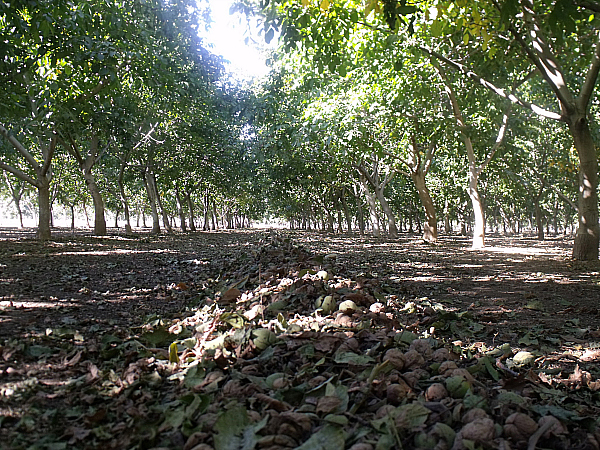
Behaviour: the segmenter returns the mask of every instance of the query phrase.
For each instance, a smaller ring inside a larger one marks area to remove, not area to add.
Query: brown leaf
[[[340,398],[333,396],[327,396],[319,398],[316,409],[317,414],[321,413],[325,414],[329,414],[333,412],[341,405],[342,401]]]
[[[227,290],[222,296],[221,300],[226,303],[230,303],[234,301],[241,296],[241,292],[239,289],[235,288],[230,288],[232,289]]]

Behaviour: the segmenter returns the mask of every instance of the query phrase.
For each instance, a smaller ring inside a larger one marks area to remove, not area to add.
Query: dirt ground
[[[269,235],[269,231],[236,231],[152,236],[145,234],[129,237],[116,233],[106,237],[95,237],[85,232],[72,233],[68,230],[55,230],[53,240],[41,245],[35,240],[33,230],[0,229],[0,307],[15,307],[2,310],[0,336],[14,336],[43,328],[72,316],[77,319],[108,321],[129,326],[144,319],[146,315],[180,311],[186,299],[201,289],[203,282],[224,272],[239,254],[250,251]],[[572,240],[560,237],[539,241],[533,237],[521,236],[511,237],[489,236],[485,250],[470,250],[468,238],[461,236],[442,236],[437,245],[426,244],[416,236],[404,235],[394,240],[342,235],[285,231],[285,235],[312,253],[337,255],[334,266],[335,275],[354,277],[367,274],[396,289],[398,294],[416,298],[428,298],[460,311],[469,310],[483,319],[488,318],[506,333],[517,333],[524,327],[542,324],[549,327],[561,326],[564,321],[575,319],[583,327],[600,328],[600,262],[574,262],[569,258]],[[185,282],[192,291],[178,297],[166,295],[169,286]]]
[[[564,369],[563,379],[585,366],[573,356],[561,362],[562,354],[600,348],[600,262],[574,262],[569,258],[572,240],[554,236],[542,242],[527,236],[488,236],[486,250],[470,250],[468,237],[443,235],[436,245],[427,244],[412,234],[392,239],[281,230],[244,230],[152,236],[142,232],[130,237],[113,230],[109,236],[95,237],[86,231],[54,230],[52,240],[41,244],[34,239],[34,230],[1,229],[0,234],[0,438],[9,448],[151,448],[164,441],[165,417],[153,416],[156,426],[150,437],[142,430],[124,437],[137,415],[125,408],[112,419],[110,437],[103,433],[108,408],[94,409],[99,395],[65,389],[78,376],[94,386],[107,385],[109,379],[119,385],[118,396],[131,384],[111,380],[116,370],[124,381],[133,366],[141,372],[141,351],[125,353],[124,360],[107,367],[106,347],[112,339],[124,342],[177,321],[185,322],[198,308],[251,298],[251,292],[272,293],[271,303],[298,298],[293,309],[276,316],[281,323],[300,322],[319,292],[332,292],[338,301],[351,298],[371,309],[372,323],[437,337],[464,349],[467,354],[505,344],[516,351],[534,349]],[[62,397],[72,400],[74,394],[88,399],[88,413],[74,413],[80,425],[72,428],[34,408],[40,402],[60,416],[68,406],[59,404]],[[189,440],[202,435],[207,448],[219,448],[218,439],[203,429],[194,433],[174,427],[168,448],[192,448]],[[596,448],[581,437],[578,424],[574,437],[552,448]],[[305,269],[325,270],[330,289],[318,280],[306,287]],[[496,412],[495,421],[502,423],[509,411]],[[373,304],[388,312],[386,316],[376,316]],[[578,378],[593,383],[596,372]],[[47,429],[62,424],[50,439]],[[590,400],[585,414],[595,408],[596,400]],[[592,365],[599,354],[583,359]],[[281,285],[296,289],[285,294]],[[417,431],[411,430],[405,435],[412,439]],[[238,361],[245,357],[240,346]],[[102,402],[113,401],[110,393]]]

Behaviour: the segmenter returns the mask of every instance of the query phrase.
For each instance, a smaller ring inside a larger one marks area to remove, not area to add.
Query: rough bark
[[[42,156],[43,164],[39,164],[34,156],[0,123],[0,133],[25,160],[34,171],[36,175],[35,179],[26,174],[19,169],[0,162],[0,168],[9,172],[38,189],[38,209],[39,209],[37,237],[41,240],[47,240],[51,238],[51,218],[50,183],[52,179],[52,174],[51,165],[57,141],[55,135],[50,139],[50,143],[47,146],[40,137],[40,148]]]
[[[101,153],[99,149],[99,140],[96,134],[93,134],[90,143],[90,150],[87,156],[84,158],[79,150],[78,146],[73,137],[70,137],[69,141],[70,145],[63,143],[76,160],[79,166],[86,184],[93,200],[95,221],[94,224],[94,234],[98,236],[103,236],[107,234],[106,222],[104,213],[105,211],[104,202],[93,173],[92,169],[96,163]]]
[[[38,225],[37,238],[42,241],[49,240],[51,237],[51,229],[50,225],[51,221],[50,180],[47,180],[45,177],[41,179],[38,188],[38,203],[39,221]]]
[[[179,187],[176,186],[176,199],[179,217],[180,219],[180,225],[182,232],[187,232],[186,219],[184,212],[183,205],[181,198]]]
[[[132,230],[130,218],[130,211],[128,199],[125,191],[124,178],[125,171],[127,166],[127,162],[129,154],[127,154],[121,161],[118,178],[119,194],[120,192],[121,202],[123,206],[125,222],[125,228],[126,234],[132,234]]]
[[[545,187],[543,183],[542,183],[534,199],[535,220],[536,224],[537,234],[537,239],[541,241],[545,239],[543,224],[543,214],[540,205],[541,200],[545,191]]]
[[[424,230],[423,239],[428,242],[433,242],[437,241],[438,236],[437,221],[435,207],[428,188],[425,181],[425,175],[421,170],[411,173],[411,177],[415,185],[422,205],[425,212],[426,221],[423,228]]]
[[[370,213],[370,217],[373,229],[373,235],[376,237],[381,237],[381,232],[379,226],[379,216],[377,210],[376,200],[375,197],[369,188],[369,185],[364,175],[360,174],[360,179],[362,188],[368,203]]]
[[[185,195],[185,200],[187,204],[189,213],[189,223],[190,231],[195,232],[196,230],[195,222],[194,209],[194,204],[191,197],[191,191],[187,191]]]
[[[154,234],[159,234],[161,230],[160,225],[157,203],[157,196],[156,187],[154,183],[154,178],[151,172],[147,169],[145,173],[145,184],[151,210],[151,214],[153,222],[151,233]]]
[[[577,260],[598,260],[599,239],[598,196],[597,192],[598,184],[598,164],[596,150],[586,117],[582,115],[577,115],[568,120],[569,128],[574,139],[574,143],[580,160],[578,208],[579,214],[579,222],[573,249],[573,258]]]

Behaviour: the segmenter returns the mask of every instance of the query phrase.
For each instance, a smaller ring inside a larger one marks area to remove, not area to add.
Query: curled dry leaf
[[[447,348],[439,348],[432,353],[431,358],[434,362],[439,362],[441,363],[452,359],[450,352]]]
[[[316,411],[317,413],[328,414],[332,413],[342,404],[342,400],[340,398],[333,396],[326,396],[318,399],[317,404]]]
[[[514,440],[515,442],[526,441],[537,431],[538,425],[531,417],[526,414],[516,412],[507,417],[503,430],[504,430],[504,435]]]
[[[209,433],[200,432],[196,432],[189,436],[182,450],[191,450],[195,449],[200,445],[207,445],[202,443],[209,439]]]

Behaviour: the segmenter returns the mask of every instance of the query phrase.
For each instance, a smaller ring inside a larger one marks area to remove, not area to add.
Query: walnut
[[[426,358],[430,358],[433,352],[429,341],[425,339],[416,339],[410,344],[409,351],[414,350],[416,351]]]
[[[446,348],[440,348],[435,351],[434,351],[432,355],[432,359],[434,362],[438,362],[443,363],[441,362],[447,361],[451,359],[450,351]]]
[[[201,449],[200,445],[207,445],[201,443],[209,438],[209,434],[202,432],[195,432],[188,438],[183,448],[183,450]],[[212,447],[207,446],[207,449]]]
[[[190,450],[214,450],[213,447],[207,444],[201,443],[189,449]]]
[[[404,354],[405,362],[405,368],[410,369],[419,368],[425,364],[425,360],[423,356],[418,352],[414,350],[410,350]]]
[[[454,361],[444,361],[440,366],[438,370],[438,373],[443,376],[451,376],[452,371],[458,368],[458,367]]]
[[[373,446],[371,444],[365,443],[356,443],[352,447],[351,446],[349,450],[373,450]]]
[[[489,418],[488,414],[482,409],[480,408],[473,408],[465,413],[462,419],[463,424],[469,423],[475,420],[480,419]]]
[[[261,437],[257,443],[259,447],[263,448],[267,447],[280,446],[285,448],[288,447],[294,448],[298,446],[298,444],[295,440],[288,436],[282,435],[268,435],[268,436]]]
[[[411,388],[415,388],[418,382],[421,378],[421,374],[419,372],[415,371],[410,371],[412,372],[407,372],[403,374],[402,373],[402,377]]]
[[[465,424],[457,436],[457,441],[459,438],[470,440],[480,444],[488,443],[495,438],[495,426],[493,421],[487,417],[482,419],[477,419],[469,423]]]
[[[529,416],[523,413],[512,413],[506,420],[504,427],[504,435],[512,439],[516,442],[522,441],[526,441],[537,431],[538,427],[537,423]]]
[[[554,436],[562,435],[567,433],[567,430],[561,422],[555,417],[551,415],[542,417],[538,421],[538,425],[541,429],[543,427],[548,423],[552,423],[543,435],[542,434],[543,438],[548,439]]]
[[[406,363],[404,355],[399,349],[392,348],[387,351],[383,357],[383,361],[389,361],[392,367],[398,370],[402,370]]]
[[[426,400],[432,402],[439,401],[447,397],[448,397],[448,392],[442,383],[434,383],[426,389],[425,396]]]
[[[390,414],[396,409],[394,406],[390,405],[382,405],[377,411],[375,415],[375,419],[380,419]]]
[[[405,382],[403,380],[399,380],[399,383],[390,384],[386,390],[386,397],[389,403],[396,405],[400,404],[401,402],[411,390],[410,386]]]

